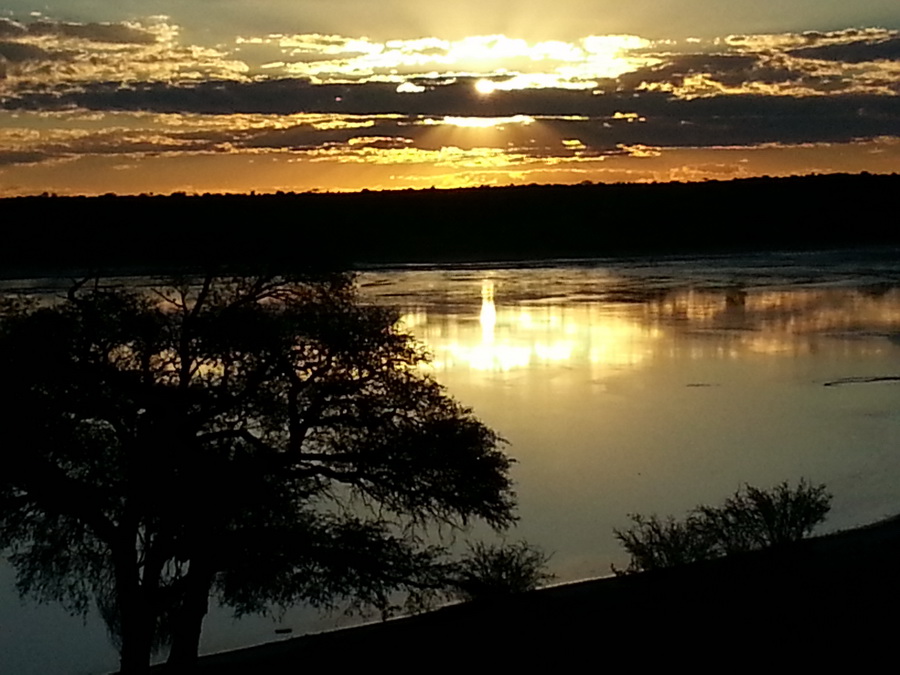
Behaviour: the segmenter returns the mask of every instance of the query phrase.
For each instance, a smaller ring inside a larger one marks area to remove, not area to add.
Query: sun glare
[[[291,75],[309,77],[313,83],[384,82],[396,83],[399,93],[424,93],[423,80],[439,78],[478,78],[473,86],[480,95],[489,95],[497,91],[552,88],[575,89],[596,88],[598,79],[613,78],[627,72],[658,63],[659,59],[643,52],[653,43],[640,37],[629,35],[593,35],[570,42],[555,40],[532,42],[499,34],[472,36],[453,41],[433,37],[376,42],[365,39],[310,34],[290,36],[276,35],[258,39],[259,44],[277,45],[282,53],[264,66],[269,69],[280,69]]]
[[[484,95],[489,95],[493,93],[496,89],[496,85],[493,81],[486,79],[480,79],[474,84],[475,89],[479,94]]]
[[[509,124],[515,124],[528,125],[536,122],[533,117],[526,115],[516,115],[507,117],[472,117],[446,116],[438,123],[465,128],[490,128],[499,127]]]
[[[600,304],[573,305],[569,307],[558,305],[523,305],[515,303],[505,307],[497,307],[495,281],[484,278],[481,283],[481,305],[477,323],[454,316],[450,321],[430,322],[426,311],[405,316],[408,325],[414,325],[417,335],[423,339],[435,356],[430,366],[438,370],[463,367],[491,373],[508,372],[527,367],[556,366],[571,367],[576,361],[586,362],[592,373],[608,375],[615,369],[638,366],[653,355],[662,332],[655,328],[649,330],[631,315],[614,312]]]

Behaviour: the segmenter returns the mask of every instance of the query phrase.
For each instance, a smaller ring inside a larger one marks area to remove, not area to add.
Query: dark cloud
[[[682,100],[657,92],[583,97],[593,108],[591,114],[570,118],[555,116],[546,111],[565,106],[557,99],[564,92],[534,91],[498,93],[493,112],[512,116],[501,134],[457,127],[439,113],[426,112],[428,95],[410,96],[394,94],[393,116],[351,115],[346,112],[331,118],[324,109],[320,120],[312,117],[285,128],[275,128],[275,117],[252,124],[236,119],[231,127],[223,125],[221,116],[208,128],[203,128],[203,117],[192,117],[197,127],[182,132],[179,125],[140,134],[110,133],[66,141],[53,148],[43,147],[57,156],[75,152],[81,154],[217,152],[229,150],[306,152],[329,148],[388,150],[409,147],[426,151],[452,146],[466,151],[484,146],[534,157],[587,157],[613,153],[624,146],[677,147],[748,147],[767,144],[835,143],[900,135],[900,97],[847,95],[823,97],[724,96]],[[243,97],[245,107],[261,107],[258,102],[250,104],[255,87],[219,84],[233,105]],[[141,106],[158,99],[157,92],[145,90]],[[483,115],[485,111],[469,109],[457,104],[459,114]],[[525,111],[536,119],[530,124],[514,120]],[[360,98],[374,85],[358,85]],[[503,109],[507,93],[515,99]],[[178,90],[170,87],[171,103]],[[386,91],[382,92],[385,101],[391,100]]]
[[[41,151],[21,151],[0,149],[0,167],[8,166],[37,164],[52,158],[51,154]]]
[[[82,39],[94,42],[116,44],[133,44],[144,45],[156,43],[157,39],[153,33],[137,27],[119,23],[68,23],[44,21],[36,21],[26,25],[27,34],[37,36],[53,36]]]
[[[0,17],[0,38],[18,37],[26,34],[28,29],[22,24],[9,19]]]
[[[40,47],[27,43],[0,41],[0,60],[4,59],[9,62],[13,63],[17,63],[29,61],[47,61],[67,58],[66,53],[56,52],[50,52]]]
[[[177,39],[178,28],[165,23],[160,19],[152,19],[145,25],[126,23],[68,23],[41,21],[24,24],[8,21],[0,22],[0,76],[4,81],[0,96],[6,97],[23,88],[38,91],[72,91],[87,83],[110,82],[201,81],[207,78],[243,78],[248,68],[243,62],[227,59],[221,50],[193,45],[181,45]]]
[[[373,126],[364,129],[348,128],[316,129],[313,125],[304,124],[292,126],[285,129],[268,130],[261,133],[256,133],[245,139],[237,142],[241,147],[259,148],[300,149],[315,147],[327,143],[345,143],[361,133],[371,136],[390,137],[401,132],[395,121],[374,122]]]
[[[646,144],[707,146],[784,141],[796,142],[841,141],[887,135],[900,136],[900,97],[851,94],[806,97],[749,95],[720,95],[683,100],[661,91],[629,91],[598,95],[585,92],[547,89],[497,92],[488,98],[474,94],[470,82],[441,86],[417,95],[398,94],[394,85],[312,85],[299,79],[249,82],[215,81],[186,86],[152,83],[125,87],[103,82],[65,93],[57,91],[10,98],[1,104],[8,109],[38,110],[82,108],[103,111],[146,111],[162,113],[253,114],[330,113],[352,115],[399,114],[409,116],[510,116],[515,115],[552,116],[575,115],[591,118],[604,135],[614,135],[613,142],[641,142]],[[644,123],[615,118],[616,113],[633,113],[647,119]],[[299,137],[287,145],[307,145],[306,138]],[[304,136],[305,128],[290,132]]]
[[[109,120],[109,128],[88,134],[63,131],[9,137],[7,147],[0,147],[0,165],[23,165],[88,156],[166,156],[227,153],[283,153],[340,161],[387,163],[449,161],[468,156],[498,156],[513,164],[546,161],[569,165],[603,156],[622,155],[640,156],[666,148],[758,147],[832,143],[900,135],[900,110],[887,104],[888,97],[846,97],[772,100],[768,97],[726,97],[680,101],[652,93],[633,99],[634,107],[648,117],[633,112],[604,117],[513,116],[496,120],[494,128],[469,128],[450,117],[413,115],[363,116],[318,114],[297,116],[288,128],[280,116],[189,116],[132,118],[129,125],[119,126],[120,114]],[[76,123],[78,115],[66,114]]]
[[[900,36],[888,39],[878,40],[866,40],[840,44],[829,44],[811,47],[807,47],[791,50],[789,54],[796,57],[850,63],[860,63],[881,60],[900,61]]]
[[[664,84],[676,87],[684,86],[686,79],[696,75],[707,75],[723,85],[734,87],[750,82],[773,83],[781,83],[794,81],[802,77],[803,73],[795,71],[778,61],[755,54],[677,54],[664,56],[663,64],[642,68],[622,75],[614,81],[617,89],[639,89],[642,85],[653,84]]]
[[[193,153],[211,153],[223,151],[223,144],[232,142],[240,136],[240,132],[223,130],[196,135],[192,138],[178,131],[145,129],[136,130],[112,129],[93,134],[69,134],[48,132],[43,139],[36,142],[30,139],[15,146],[0,148],[0,165],[23,165],[63,159],[69,159],[79,156],[112,156],[127,155],[138,156]]]
[[[404,149],[415,143],[411,139],[403,137],[387,137],[367,136],[365,137],[358,137],[354,138],[354,147],[381,150],[391,150]]]

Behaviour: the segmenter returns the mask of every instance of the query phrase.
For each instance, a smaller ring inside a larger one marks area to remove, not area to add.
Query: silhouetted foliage
[[[836,174],[686,183],[546,185],[314,194],[201,195],[22,198],[0,199],[0,211],[9,223],[41,222],[41,228],[7,228],[0,254],[0,265],[32,275],[65,270],[202,269],[206,263],[240,266],[277,263],[290,270],[299,260],[309,265],[322,263],[449,262],[598,257],[618,255],[794,249],[803,250],[900,244],[900,229],[889,227],[880,218],[858,219],[858,204],[866,204],[872,213],[891,213],[900,175],[852,175]],[[145,223],[161,223],[159,237],[172,241],[175,232],[180,246],[147,246],[148,233],[135,226],[129,238],[119,224],[133,221],[137,212]],[[709,207],[693,215],[691,228],[671,227],[672,204],[701,202]],[[641,206],[641,227],[607,227],[593,222],[594,214],[602,211],[610,223],[631,222],[636,204]],[[335,223],[335,214],[341,214],[340,227],[296,226],[289,216],[302,212],[306,223]],[[249,222],[254,225],[229,237],[220,236],[222,223]],[[821,222],[855,222],[854,227],[822,228]],[[722,213],[728,213],[728,227],[723,226]],[[373,223],[391,223],[385,227],[373,227]]]
[[[635,572],[681,565],[712,557],[714,548],[700,519],[692,514],[683,522],[670,517],[663,520],[655,515],[646,516],[631,513],[630,517],[635,525],[627,530],[614,530],[616,538],[621,542],[632,557],[626,572]]]
[[[555,576],[546,569],[550,557],[538,548],[523,541],[510,544],[487,544],[480,542],[469,545],[468,554],[453,566],[449,581],[451,596],[467,601],[480,600],[494,600],[535,589],[553,580]]]
[[[396,327],[392,311],[359,303],[351,275],[178,280],[138,292],[78,283],[65,299],[47,306],[8,301],[0,322],[0,385],[5,403],[0,415],[6,428],[24,431],[7,435],[0,458],[0,540],[18,574],[19,591],[83,614],[95,601],[120,648],[123,673],[146,671],[153,648],[170,643],[169,663],[183,665],[196,659],[201,627],[212,594],[241,614],[303,601],[326,608],[341,600],[389,611],[401,591],[415,600],[440,586],[445,569],[443,549],[425,543],[429,524],[460,527],[477,518],[500,530],[513,522],[513,497],[502,440],[418,368],[424,351]]]
[[[629,516],[635,525],[627,530],[614,530],[615,535],[632,557],[625,573],[637,572],[679,565],[720,556],[778,546],[797,541],[811,534],[815,527],[824,520],[830,508],[831,496],[823,485],[813,485],[802,478],[794,489],[785,481],[769,491],[747,485],[739,490],[720,507],[700,506],[690,512],[683,522],[670,517],[663,521],[655,515],[645,516],[634,514]]]
[[[727,554],[778,546],[799,540],[811,534],[815,527],[824,521],[829,510],[831,497],[824,484],[814,485],[802,478],[796,487],[792,489],[785,481],[768,491],[748,485],[731,497],[720,507],[700,506],[696,512],[710,540],[714,542],[718,553]]]

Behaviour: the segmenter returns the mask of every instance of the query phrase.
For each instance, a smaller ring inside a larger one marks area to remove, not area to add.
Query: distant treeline
[[[862,173],[695,183],[538,185],[445,190],[365,191],[358,193],[282,193],[253,195],[204,195],[65,197],[44,196],[0,199],[0,222],[4,244],[0,250],[0,274],[7,276],[93,271],[112,272],[268,265],[284,269],[311,264],[351,266],[398,263],[439,263],[746,251],[777,249],[813,249],[900,244],[897,214],[900,175],[873,175]]]

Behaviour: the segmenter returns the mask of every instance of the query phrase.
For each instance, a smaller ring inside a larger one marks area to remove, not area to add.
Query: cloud
[[[241,62],[227,58],[223,51],[212,48],[181,44],[178,27],[169,23],[162,17],[140,23],[69,23],[42,21],[22,23],[0,18],[0,63],[4,72],[0,88],[0,99],[33,93],[73,90],[87,84],[98,82],[114,82],[119,83],[196,81],[210,78],[231,79],[244,77],[248,67]]]
[[[33,44],[9,41],[0,41],[0,59],[5,60],[10,63],[20,63],[30,61],[50,61],[68,59],[69,55],[62,52],[52,52]]]
[[[86,156],[116,156],[129,157],[198,154],[221,154],[286,153],[317,162],[391,164],[489,165],[498,166],[548,160],[577,159],[602,154],[581,144],[563,141],[563,132],[554,125],[580,121],[555,118],[534,119],[525,117],[493,119],[491,127],[484,127],[484,118],[425,118],[399,115],[367,116],[317,115],[272,116],[254,115],[232,116],[158,115],[119,113],[101,119],[69,113],[25,113],[19,128],[9,128],[0,140],[0,164],[60,161]],[[29,115],[40,115],[46,126],[56,118],[57,127],[38,133]],[[613,143],[602,151],[607,154],[622,152]],[[511,128],[518,128],[520,133],[510,133]]]
[[[72,92],[67,98],[117,97],[111,108],[127,109],[146,94],[159,96],[146,104],[151,111],[163,109],[226,112],[230,101],[220,90],[220,79],[245,85],[244,89],[224,86],[234,98],[234,111],[293,112],[303,110],[377,112],[396,93],[463,106],[445,113],[473,110],[477,101],[491,115],[498,94],[534,90],[609,93],[656,91],[687,100],[703,97],[754,95],[799,97],[838,93],[893,95],[900,92],[900,60],[894,59],[900,40],[895,30],[857,29],[824,33],[731,36],[722,40],[651,41],[628,35],[589,36],[570,42],[555,40],[535,42],[495,34],[447,40],[432,37],[378,42],[365,38],[318,34],[275,35],[237,38],[231,51],[181,44],[178,27],[158,19],[126,24],[18,23],[6,20],[0,27],[8,80],[3,88],[8,99],[53,91],[44,101]],[[458,83],[471,87],[467,102],[460,101]],[[262,99],[277,91],[283,102]],[[371,111],[358,108],[368,100],[375,106]],[[345,88],[346,97],[333,88],[366,85]],[[450,86],[453,96],[440,95]],[[258,94],[255,104],[247,95]]]
[[[896,36],[889,37],[880,36],[874,39],[863,39],[845,43],[831,44],[789,50],[790,55],[801,58],[842,62],[854,64],[881,60],[900,61],[900,37]]]
[[[897,79],[897,32],[874,28],[837,31],[731,36],[718,40],[651,41],[628,35],[589,36],[569,42],[559,41],[530,42],[501,35],[475,36],[453,41],[431,38],[377,42],[364,38],[314,34],[280,35],[239,39],[237,48],[253,72],[264,73],[267,78],[300,77],[315,85],[338,84],[394,83],[402,93],[424,94],[432,88],[463,80],[475,82],[481,94],[524,89],[621,90],[645,88],[668,92],[682,98],[723,95],[762,94],[777,96],[811,96],[838,91],[894,93]]]
[[[731,51],[704,53],[676,53],[667,55],[659,65],[635,70],[605,85],[619,90],[636,89],[663,91],[684,99],[728,95],[759,95],[801,97],[835,93],[894,94],[900,74],[900,60],[857,61],[848,57],[873,48],[868,38],[855,42],[842,33],[843,42],[833,40],[824,45],[794,49],[794,45],[801,41],[799,36],[754,36],[729,39]],[[886,40],[880,37],[878,43],[883,51],[895,50],[894,39]],[[807,36],[801,42],[822,42]],[[847,61],[840,59],[841,54],[848,55]]]
[[[843,45],[871,41],[878,41],[896,37],[898,31],[874,28],[852,28],[827,32],[815,31],[752,35],[731,35],[724,39],[724,44],[736,49],[754,52],[781,51],[811,47]]]
[[[26,34],[27,32],[25,25],[7,18],[0,17],[0,38],[18,37]]]
[[[495,117],[409,113],[372,114],[324,113],[261,113],[221,114],[121,112],[95,114],[19,112],[19,128],[7,128],[0,141],[0,154],[5,164],[69,159],[80,156],[142,156],[275,153],[321,162],[390,164],[476,162],[510,166],[530,163],[571,164],[612,156],[653,157],[666,148],[730,148],[855,142],[859,139],[900,138],[900,108],[896,97],[857,96],[800,98],[752,96],[674,100],[659,93],[618,98],[616,109],[589,115],[520,114]],[[538,97],[542,92],[518,92],[520,96]]]
[[[345,126],[350,118],[369,120],[374,116],[394,114],[414,119],[456,117],[498,118],[522,115],[543,118],[579,115],[581,123],[557,121],[548,124],[577,127],[577,132],[608,148],[618,143],[675,146],[682,144],[708,146],[784,141],[796,142],[817,141],[835,142],[900,134],[900,97],[868,93],[840,92],[816,96],[773,95],[763,91],[728,95],[721,90],[706,96],[678,96],[669,91],[632,88],[606,94],[551,89],[497,92],[486,100],[475,93],[471,82],[458,82],[413,95],[399,93],[389,84],[347,85],[313,85],[302,80],[285,79],[246,82],[218,80],[179,86],[164,82],[129,85],[102,83],[86,85],[78,91],[32,94],[3,102],[8,110],[84,109],[102,111],[131,111],[214,116],[225,120],[229,114],[283,116],[306,111],[342,119]]]
[[[431,38],[383,41],[315,34],[250,37],[237,40],[233,51],[182,44],[178,27],[159,19],[127,24],[0,23],[0,116],[7,116],[0,139],[0,163],[20,165],[82,157],[266,154],[348,164],[421,164],[508,167],[536,164],[570,166],[614,157],[646,160],[674,148],[753,148],[771,145],[833,144],[900,137],[900,60],[892,57],[900,40],[896,32],[873,29],[757,36],[732,36],[723,40],[649,41],[629,36],[592,36],[571,42],[532,42],[495,35],[450,41]],[[279,58],[263,69],[263,58]]]
[[[612,77],[655,62],[654,58],[641,52],[651,44],[648,40],[629,35],[588,36],[572,43],[556,40],[532,42],[499,34],[471,36],[457,40],[445,40],[433,37],[380,42],[336,35],[298,34],[237,39],[242,58],[249,58],[257,68],[278,75],[289,75],[307,78],[315,84],[385,82],[406,83],[413,79],[460,77],[495,78],[499,89],[557,87],[588,90],[596,85],[596,78]]]
[[[28,35],[43,37],[71,38],[100,43],[149,45],[158,42],[159,34],[138,24],[124,23],[66,23],[40,20],[24,25]]]
[[[47,153],[36,151],[29,152],[25,151],[7,150],[0,147],[0,167],[9,166],[38,164],[46,161],[51,158]]]

